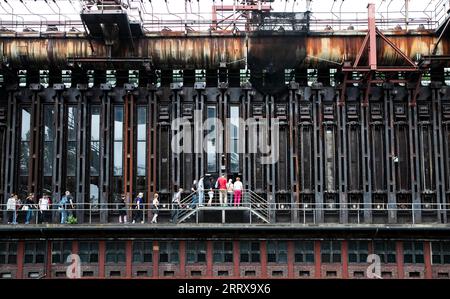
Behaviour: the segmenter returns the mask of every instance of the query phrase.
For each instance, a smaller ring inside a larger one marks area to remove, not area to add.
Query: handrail
[[[268,218],[271,213],[281,213],[285,212],[298,213],[302,218],[304,223],[311,222],[307,218],[312,217],[311,223],[320,223],[316,218],[317,213],[330,213],[334,214],[345,213],[351,217],[358,217],[357,223],[361,223],[366,212],[373,213],[371,215],[397,213],[395,214],[405,213],[411,217],[410,223],[415,224],[416,220],[415,217],[416,213],[427,214],[450,213],[450,203],[399,203],[395,204],[383,203],[350,203],[344,204],[336,202],[330,203],[269,203],[266,201],[259,201],[254,192],[245,189],[240,207],[253,210]],[[116,216],[119,211],[118,207],[118,203],[74,203],[72,208],[70,207],[64,211],[77,215],[81,213],[90,218],[84,222],[89,224],[98,223],[92,219],[103,212],[109,212],[111,216]],[[32,223],[37,224],[39,219],[37,214],[47,211],[54,217],[63,211],[58,210],[59,205],[55,203],[49,205],[49,209],[40,211],[37,203],[31,208],[34,214]],[[168,213],[179,209],[175,209],[171,203],[159,203],[159,211]],[[233,209],[234,205],[225,207],[214,201],[210,206],[205,206],[201,209]],[[152,212],[152,203],[143,203],[141,210],[145,220],[147,213]],[[127,204],[125,209],[128,215],[136,210],[133,205]],[[196,209],[189,209],[183,206],[181,210],[186,214],[196,210]],[[193,197],[194,192],[184,198],[183,203],[185,204]],[[6,212],[7,204],[0,204],[0,209]],[[20,210],[15,211],[24,214],[28,211]],[[245,196],[249,196],[249,201],[247,201]],[[115,223],[115,220],[108,223]],[[23,205],[18,206],[20,209]],[[0,212],[0,219],[2,215]]]
[[[235,29],[244,32],[246,28],[252,30],[278,30],[280,26],[285,30],[303,30],[300,25],[307,25],[309,31],[329,31],[328,25],[335,26],[331,30],[341,31],[358,30],[367,30],[367,12],[341,12],[338,21],[334,16],[333,12],[312,12],[308,17],[296,17],[304,12],[283,13],[274,11],[265,17],[263,22],[249,23],[248,18],[229,18],[225,16],[221,21],[225,30],[231,32]],[[145,32],[160,32],[162,28],[168,28],[176,32],[185,32],[187,26],[194,26],[198,32],[208,32],[214,29],[211,11],[205,11],[191,12],[187,11],[176,13],[169,10],[165,12],[153,12],[151,2],[147,6],[132,2],[129,7],[123,9],[131,19],[139,20]],[[408,20],[398,11],[389,11],[388,17],[386,12],[378,11],[377,15],[376,24],[379,29],[390,30],[398,25],[403,26],[408,23],[408,27],[424,25],[428,29],[437,29],[448,16],[447,11],[450,7],[449,0],[442,0],[433,8],[429,7],[422,11],[408,10]],[[33,12],[7,13],[0,12],[1,25],[17,32],[27,27],[40,32],[45,31],[45,26],[51,23],[64,28],[74,27],[84,33],[83,23],[78,12],[65,11],[60,14],[52,13],[50,9],[39,14],[48,21],[32,20]],[[103,11],[120,7],[119,4],[95,6],[96,4],[86,5],[82,6],[82,12],[88,12]],[[18,17],[28,19],[21,22],[17,22]],[[64,19],[58,19],[60,15],[65,15]],[[353,27],[353,29],[346,28]]]

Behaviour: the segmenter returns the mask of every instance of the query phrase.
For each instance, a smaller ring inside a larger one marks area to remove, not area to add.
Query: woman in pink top
[[[241,182],[239,177],[237,177],[235,182],[234,183],[233,187],[234,191],[234,206],[239,206],[240,204],[242,194],[243,186],[242,182]]]

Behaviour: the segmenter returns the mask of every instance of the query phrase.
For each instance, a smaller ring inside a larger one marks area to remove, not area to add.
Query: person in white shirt
[[[40,198],[38,203],[40,216],[41,220],[41,223],[48,223],[49,219],[49,212],[50,200],[48,195],[46,194],[44,194],[42,198]]]
[[[234,193],[234,205],[235,207],[240,205],[242,193],[243,187],[242,181],[241,183],[239,176],[238,178],[237,176],[236,180],[233,185]]]
[[[204,177],[202,176],[198,182],[197,188],[198,192],[198,202],[200,207],[203,206],[204,198]]]
[[[17,195],[16,195],[12,193],[10,197],[7,202],[7,206],[8,224],[17,224]]]
[[[228,199],[228,205],[231,206],[233,205],[233,197],[234,185],[231,178],[229,180],[226,186],[227,187]]]

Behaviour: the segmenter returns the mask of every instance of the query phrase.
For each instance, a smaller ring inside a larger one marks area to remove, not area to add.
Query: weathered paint
[[[248,50],[246,45],[247,41],[245,36],[182,36],[170,37],[164,36],[143,38],[137,41],[135,54],[126,42],[113,47],[112,52],[112,58],[151,58],[154,66],[161,68],[218,68],[221,62],[226,62],[230,68],[241,68],[245,66],[245,59],[247,54],[249,68],[257,69],[278,69],[296,67],[327,67],[341,63],[344,59],[353,61],[364,38],[364,34],[346,35],[319,34],[313,35],[281,35],[276,33],[269,35],[254,35],[248,37]],[[96,53],[92,52],[89,39],[83,38],[68,38],[56,37],[52,38],[28,37],[13,38],[0,36],[0,53],[6,57],[12,68],[40,68],[57,67],[64,68],[68,57],[105,57],[107,52],[104,44],[100,41],[91,41]],[[437,38],[432,33],[420,34],[387,35],[391,41],[412,59],[416,59],[418,55],[429,55]],[[377,43],[378,65],[402,65],[403,61],[389,45],[379,39]],[[448,40],[443,40],[439,45],[437,54],[449,54]],[[106,68],[106,64],[101,63],[83,64],[87,68]],[[367,61],[367,54],[363,54],[361,62]],[[123,62],[121,66],[131,66],[131,63]]]

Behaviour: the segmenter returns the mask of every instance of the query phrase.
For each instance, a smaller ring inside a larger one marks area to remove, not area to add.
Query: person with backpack
[[[33,215],[33,212],[36,207],[36,206],[33,193],[30,193],[28,197],[25,200],[24,204],[22,208],[26,213],[25,218],[25,224],[29,224],[31,219]]]
[[[73,202],[69,191],[66,191],[64,196],[63,196],[59,202],[58,207],[59,210],[61,214],[61,222],[59,223],[63,224],[67,222],[68,209],[69,205],[73,208]]]

